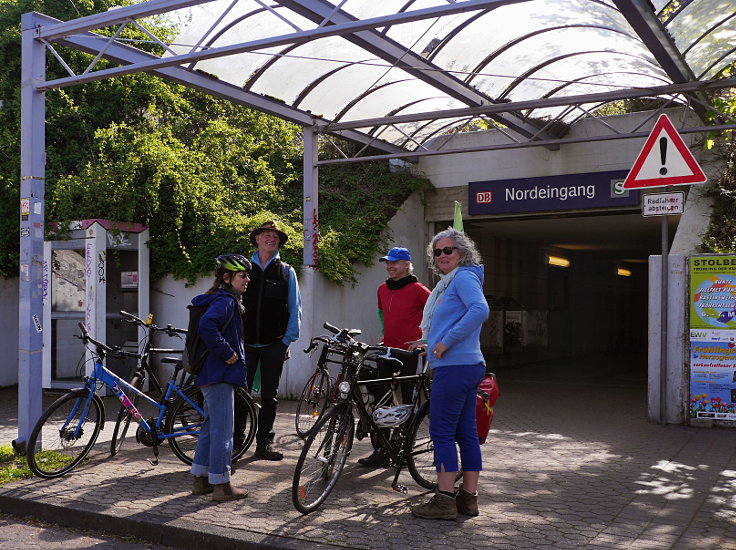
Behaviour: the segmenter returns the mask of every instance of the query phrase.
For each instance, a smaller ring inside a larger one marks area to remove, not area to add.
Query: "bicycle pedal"
[[[153,466],[157,466],[159,463],[158,458],[153,458],[155,459],[148,458],[150,459],[147,459],[149,463]]]
[[[408,490],[407,486],[400,484],[392,484],[392,488],[393,490],[402,494],[407,494]]]

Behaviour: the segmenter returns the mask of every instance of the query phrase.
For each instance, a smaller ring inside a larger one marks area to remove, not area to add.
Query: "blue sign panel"
[[[602,172],[504,180],[470,182],[468,185],[469,203],[468,211],[470,215],[504,214],[532,212],[540,212],[632,206],[638,206],[640,202],[639,191],[623,189],[623,183],[628,171],[609,171]]]

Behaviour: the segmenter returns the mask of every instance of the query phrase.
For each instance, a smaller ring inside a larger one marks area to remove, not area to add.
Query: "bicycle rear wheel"
[[[34,474],[43,478],[54,478],[62,476],[72,470],[88,455],[98,436],[104,419],[104,405],[98,396],[94,394],[87,407],[90,389],[80,389],[71,391],[57,399],[42,415],[32,430],[27,446],[26,454],[29,467]]]
[[[121,404],[117,417],[111,440],[110,453],[112,456],[119,452],[123,444],[131,422],[132,417],[126,408]],[[142,390],[144,383],[143,377],[139,373],[135,373],[130,383],[136,390]],[[139,400],[139,394],[133,394],[132,403],[137,408]]]
[[[430,437],[429,426],[429,402],[425,402],[419,409],[412,422],[409,434],[405,443],[407,451],[406,460],[408,469],[413,479],[422,487],[428,489],[436,489],[436,469],[433,443]]]
[[[165,428],[166,434],[179,434],[168,439],[169,445],[176,456],[186,464],[191,465],[193,461],[200,429],[204,419],[197,409],[191,405],[188,401],[180,396],[175,402],[168,413]],[[235,391],[235,419],[232,460],[237,460],[246,452],[254,440],[257,424],[256,408],[251,397],[245,389],[238,387]],[[202,410],[204,399],[200,387],[192,386],[184,391],[185,395]]]
[[[322,417],[313,428],[304,445],[295,469],[292,486],[292,501],[297,510],[304,514],[315,511],[325,500],[334,487],[341,473],[351,449],[355,427],[352,412],[345,408],[332,407]]]
[[[232,462],[238,460],[250,447],[255,437],[257,428],[257,410],[253,399],[247,390],[239,386],[235,391],[234,429]]]
[[[330,377],[328,372],[322,369],[317,369],[309,379],[305,385],[302,391],[296,407],[295,419],[296,431],[299,436],[303,438],[307,436],[312,428],[320,418],[330,404],[330,398],[332,389]]]

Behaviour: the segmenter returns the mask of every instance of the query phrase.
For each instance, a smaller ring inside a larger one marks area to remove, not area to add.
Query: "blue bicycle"
[[[153,448],[154,458],[148,460],[154,465],[158,463],[158,446],[166,440],[175,455],[186,464],[191,464],[193,451],[204,417],[201,401],[201,390],[195,386],[179,388],[176,383],[182,368],[180,358],[163,358],[162,362],[173,363],[174,371],[159,401],[154,400],[103,366],[105,356],[141,358],[139,354],[112,348],[90,337],[84,325],[80,321],[81,338],[94,356],[94,367],[91,376],[84,378],[84,387],[73,390],[57,399],[42,415],[31,432],[26,451],[28,465],[32,472],[41,478],[56,478],[70,472],[86,458],[94,445],[105,422],[104,403],[97,393],[103,386],[108,387],[139,426],[136,435],[137,442]],[[236,393],[236,401],[242,401],[246,415],[242,441],[236,442],[233,452],[233,460],[239,458],[249,447],[255,434],[256,412],[251,396],[240,387]],[[158,409],[158,416],[145,419],[125,390],[137,400],[142,400]]]

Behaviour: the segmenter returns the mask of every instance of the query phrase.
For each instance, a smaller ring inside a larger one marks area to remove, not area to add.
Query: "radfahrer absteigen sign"
[[[689,409],[691,418],[736,421],[736,255],[704,255],[690,257],[690,378]]]

